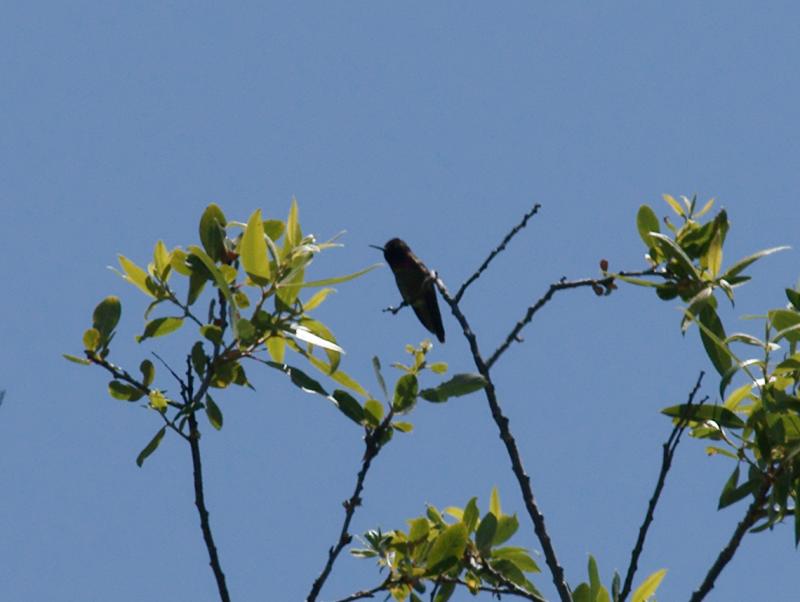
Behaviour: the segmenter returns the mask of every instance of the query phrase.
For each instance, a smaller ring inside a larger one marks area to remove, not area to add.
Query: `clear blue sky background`
[[[0,26],[0,193],[2,385],[8,391],[0,412],[0,598],[25,602],[216,600],[193,505],[188,448],[171,436],[141,470],[133,459],[160,424],[155,414],[107,397],[105,373],[64,362],[61,352],[79,353],[93,306],[108,293],[123,297],[123,320],[112,357],[131,368],[163,343],[136,345],[146,300],[107,268],[121,252],[145,264],[157,239],[176,245],[195,244],[198,215],[213,200],[233,219],[244,219],[258,206],[270,217],[285,217],[292,194],[299,199],[304,229],[325,237],[347,228],[346,247],[320,257],[311,273],[321,276],[352,271],[377,259],[368,245],[401,235],[454,289],[535,201],[544,209],[463,301],[484,349],[490,351],[549,283],[559,278],[593,276],[603,256],[617,269],[640,269],[643,252],[634,224],[637,207],[647,201],[666,214],[661,192],[717,197],[731,217],[728,258],[778,244],[798,245],[800,12],[792,2],[441,3],[319,2],[290,7],[246,2],[224,9],[212,3],[7,3]],[[660,463],[660,446],[671,427],[658,409],[683,401],[701,369],[711,370],[694,331],[681,338],[675,304],[659,302],[650,291],[626,287],[602,300],[585,290],[559,295],[496,367],[497,385],[570,582],[584,580],[588,553],[596,554],[604,579],[625,566]],[[322,399],[301,393],[275,372],[250,368],[257,390],[219,393],[226,428],[203,437],[208,502],[232,596],[238,601],[302,600],[334,540],[362,453],[359,430]],[[432,505],[460,505],[477,494],[484,509],[492,486],[499,486],[505,510],[521,512],[517,543],[539,551],[484,398],[475,395],[444,405],[423,405],[411,416],[417,430],[394,441],[375,463],[352,531],[395,527]],[[717,495],[732,468],[730,460],[706,457],[701,443],[688,439],[680,450],[641,563],[641,576],[666,566],[660,600],[683,600],[696,587],[744,511],[742,504],[717,513]],[[374,353],[387,364],[427,335],[408,311],[394,317],[379,311],[399,298],[386,268],[340,288],[319,312],[348,351],[343,367],[376,391],[369,364]],[[789,526],[748,537],[709,600],[796,600],[798,559]],[[759,263],[726,320],[784,304],[782,290],[799,276],[796,250]],[[342,556],[322,596],[328,601],[380,581],[371,562]],[[473,368],[456,322],[446,314],[447,343],[432,352],[458,372]],[[188,336],[164,343],[164,354],[177,364]],[[544,574],[535,581],[552,598],[550,579]],[[710,373],[704,390],[715,399],[716,378]]]

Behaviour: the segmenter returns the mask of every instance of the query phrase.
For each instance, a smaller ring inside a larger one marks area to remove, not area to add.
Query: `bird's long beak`
[[[384,252],[385,250],[383,246],[371,245],[367,245],[370,247],[382,251],[380,252]]]

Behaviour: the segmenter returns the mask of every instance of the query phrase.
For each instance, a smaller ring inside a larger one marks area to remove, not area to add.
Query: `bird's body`
[[[396,282],[404,301],[411,306],[421,323],[444,344],[445,335],[441,316],[438,305],[434,283],[434,276],[421,260],[413,253],[405,242],[398,238],[393,238],[383,247],[377,247],[382,249],[386,260],[393,272]]]

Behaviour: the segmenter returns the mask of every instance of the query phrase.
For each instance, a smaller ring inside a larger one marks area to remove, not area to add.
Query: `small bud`
[[[605,259],[601,259],[600,263],[600,267],[603,272],[606,272],[608,269],[609,265],[607,260]]]
[[[603,296],[605,291],[604,292],[604,288],[601,285],[597,283],[592,283],[592,288],[594,292],[597,296]]]

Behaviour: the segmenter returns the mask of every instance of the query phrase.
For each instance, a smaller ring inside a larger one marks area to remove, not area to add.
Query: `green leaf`
[[[464,553],[468,539],[468,535],[467,530],[464,524],[460,522],[449,526],[434,540],[428,555],[426,566],[429,572],[435,574],[458,563]]]
[[[141,467],[145,459],[151,455],[158,447],[166,432],[166,426],[163,426],[156,434],[142,451],[137,455],[136,462],[137,466]]]
[[[596,602],[593,600],[591,600],[591,591],[588,584],[584,583],[580,583],[575,589],[572,595],[573,602]]]
[[[496,572],[503,576],[504,579],[522,587],[527,581],[523,573],[514,563],[507,559],[498,559],[490,562],[490,564]]]
[[[698,323],[705,327],[700,329],[700,334],[702,342],[708,356],[718,373],[723,376],[730,370],[733,362],[729,349],[723,342],[726,337],[724,328],[718,314],[710,305],[703,308],[700,312],[698,318]]]
[[[455,590],[455,583],[451,582],[446,582],[437,589],[436,596],[433,602],[448,602],[452,596]]]
[[[144,394],[144,392],[137,388],[116,380],[112,380],[108,386],[109,394],[114,398],[120,400],[133,402],[139,400]]]
[[[780,246],[759,251],[738,261],[726,271],[722,278],[730,282],[732,278],[736,276],[753,263],[761,258],[777,252],[790,249],[792,247],[786,246]]]
[[[97,350],[100,345],[102,337],[99,331],[95,328],[90,328],[85,331],[82,340],[84,347],[88,351],[93,351]]]
[[[174,248],[171,254],[170,263],[170,267],[177,272],[184,276],[191,276],[192,272],[191,268],[186,263],[188,257],[185,251],[179,248]]]
[[[358,424],[362,423],[364,419],[364,409],[361,405],[355,398],[345,391],[336,388],[331,396],[331,399],[339,410],[346,416]]]
[[[516,515],[503,515],[498,519],[496,531],[492,541],[492,546],[501,544],[508,540],[519,529],[519,524]]]
[[[396,414],[402,414],[411,410],[415,404],[419,390],[417,377],[413,374],[406,374],[398,378],[395,387],[394,396],[392,406]]]
[[[668,257],[676,261],[686,275],[691,277],[695,280],[700,280],[700,276],[693,263],[677,243],[667,236],[657,233],[652,233],[651,235],[660,251]]]
[[[447,372],[448,366],[447,362],[435,362],[428,365],[428,368],[433,372],[437,374],[442,374]]]
[[[162,240],[158,240],[154,248],[154,252],[153,256],[154,260],[154,266],[157,277],[162,280],[167,280],[171,266],[171,255]]]
[[[274,368],[283,372],[289,376],[292,383],[299,388],[308,393],[316,393],[328,398],[328,394],[318,381],[314,380],[302,371],[292,366],[271,361],[267,361],[266,364]]]
[[[145,329],[142,335],[136,337],[137,342],[141,342],[146,339],[164,336],[173,332],[180,328],[183,325],[184,319],[175,317],[163,317],[152,320],[146,324]]]
[[[338,369],[332,373],[330,371],[330,365],[322,360],[304,352],[302,352],[305,358],[316,368],[336,382],[356,392],[365,397],[369,397],[368,393],[356,380],[346,373]]]
[[[502,558],[512,561],[521,571],[528,572],[540,572],[540,568],[524,548],[510,546],[512,547],[506,547],[493,549],[490,557],[498,559]]]
[[[190,245],[189,250],[191,255],[199,259],[211,275],[217,286],[224,296],[231,307],[235,307],[235,302],[229,286],[222,273],[216,265],[213,259],[199,247]]]
[[[421,517],[408,521],[410,527],[408,539],[413,542],[424,541],[430,530],[428,519]]]
[[[751,479],[741,485],[737,486],[736,481],[738,478],[738,466],[726,483],[720,496],[718,505],[718,509],[724,508],[739,501],[747,496],[756,493],[761,482],[757,479]]]
[[[266,341],[266,346],[272,360],[278,363],[283,363],[285,357],[286,339],[281,336],[277,335],[269,337]]]
[[[654,595],[662,580],[666,574],[666,569],[662,569],[653,573],[646,578],[632,594],[631,602],[646,602],[650,597]]]
[[[244,318],[240,318],[236,323],[236,331],[240,341],[246,344],[252,343],[255,339],[257,335],[256,329],[250,321]]]
[[[772,339],[777,342],[781,338],[785,337],[788,341],[793,342],[800,341],[800,329],[797,328],[800,326],[800,312],[787,309],[777,309],[768,312],[770,322],[774,328],[778,331]]]
[[[385,398],[388,398],[388,393],[385,381],[381,371],[381,364],[379,359],[377,356],[373,356],[372,361],[373,368],[378,383],[383,393]]]
[[[335,289],[329,288],[323,288],[312,295],[303,305],[304,311],[311,311],[319,306],[331,293],[336,292]]]
[[[152,383],[155,375],[155,368],[153,364],[150,360],[146,359],[141,362],[140,366],[140,370],[142,374],[142,384],[148,388]]]
[[[413,431],[413,424],[408,422],[398,421],[392,423],[392,427],[396,430],[405,433],[409,433]]]
[[[660,413],[675,418],[684,418],[687,420],[695,422],[703,422],[707,420],[713,420],[722,427],[735,428],[743,428],[745,424],[736,414],[722,406],[700,406],[696,405],[680,404],[663,409]]]
[[[450,379],[433,388],[424,389],[420,392],[420,396],[430,402],[443,402],[452,397],[462,396],[483,389],[487,384],[486,380],[480,374],[463,373],[455,375]]]
[[[260,285],[267,285],[271,278],[271,273],[264,234],[263,222],[259,208],[250,217],[240,244],[240,259],[245,271],[254,282]]]
[[[492,544],[498,525],[497,516],[489,511],[483,518],[477,528],[475,539],[476,545],[482,554],[486,554]]]
[[[224,250],[225,227],[227,222],[222,210],[214,203],[208,205],[201,217],[199,228],[199,235],[204,249],[207,254],[214,262],[219,261],[223,256]]]
[[[675,198],[668,194],[663,194],[662,197],[670,206],[677,215],[681,217],[686,217],[686,214],[684,210]]]
[[[148,276],[145,271],[123,255],[119,255],[118,260],[124,272],[123,278],[133,284],[145,294],[151,297],[155,297],[155,294],[153,293],[148,285]]]
[[[314,281],[298,283],[298,288],[302,288],[322,286],[328,286],[338,284],[352,280],[361,276],[378,267],[380,267],[384,264],[378,263],[371,265],[364,269],[354,273],[343,276]]]
[[[712,198],[706,202],[704,206],[698,212],[694,213],[693,217],[696,218],[702,217],[704,215],[711,209],[716,199]]]
[[[477,505],[477,498],[473,497],[468,502],[464,510],[462,521],[467,528],[468,532],[473,532],[476,528],[480,517]]]
[[[78,357],[70,354],[62,354],[63,357],[69,361],[77,364],[86,365],[91,365],[91,361],[85,358]]]
[[[490,502],[489,511],[493,514],[498,518],[503,516],[501,506],[500,498],[498,490],[496,486],[492,490],[490,497]]]
[[[93,327],[101,334],[101,340],[105,342],[111,334],[118,323],[121,315],[121,304],[119,298],[115,296],[108,296],[97,305],[93,313]]]
[[[216,345],[220,345],[222,342],[222,337],[223,333],[221,328],[219,326],[212,324],[207,324],[200,327],[200,332],[202,336]]]
[[[600,580],[598,567],[594,556],[589,554],[588,567],[589,583],[593,600],[596,600],[597,595],[602,585]]]
[[[210,395],[206,394],[205,399],[205,411],[210,424],[217,430],[221,430],[223,423],[223,414],[218,406],[211,397]]]
[[[721,509],[729,505],[736,500],[731,500],[731,494],[737,487],[740,474],[740,466],[737,464],[735,469],[726,482],[721,493],[719,500],[718,509]]]
[[[291,204],[289,213],[286,224],[286,230],[285,232],[286,242],[289,248],[297,246],[302,238],[301,228],[299,222],[299,213],[297,201],[293,197]]]
[[[637,223],[637,229],[642,240],[648,248],[654,247],[654,243],[650,235],[651,232],[660,232],[659,220],[653,210],[648,205],[644,204],[638,210],[636,221]]]
[[[271,220],[263,220],[263,229],[265,234],[269,237],[271,241],[276,241],[280,238],[283,233],[285,229],[285,224],[280,220],[269,219]]]
[[[208,359],[205,353],[202,341],[196,341],[191,350],[191,360],[194,370],[198,376],[202,377],[205,373],[207,365]]]
[[[800,292],[788,288],[784,290],[787,298],[794,308],[796,310],[800,311]]]
[[[714,235],[706,255],[706,262],[711,273],[712,278],[716,278],[721,270],[723,254],[722,245],[722,232],[718,229]]]
[[[383,404],[378,401],[373,399],[370,399],[365,402],[364,408],[365,412],[365,417],[372,426],[377,427],[383,418],[384,410]]]

